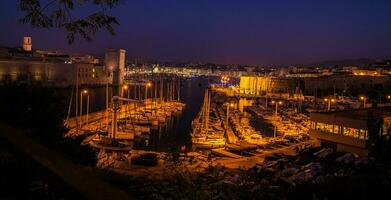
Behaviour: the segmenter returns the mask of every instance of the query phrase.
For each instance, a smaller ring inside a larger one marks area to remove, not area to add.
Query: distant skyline
[[[227,64],[272,65],[304,64],[328,60],[334,60],[364,58],[385,58],[391,56],[391,0],[331,0],[327,1],[301,0],[281,0],[271,1],[249,0],[242,1],[228,0],[198,0],[194,1],[172,0],[147,0],[139,1],[125,0],[110,13],[119,19],[120,26],[114,26],[118,35],[112,36],[103,29],[94,37],[93,42],[87,42],[79,38],[72,45],[68,45],[65,36],[65,32],[57,30],[34,29],[27,25],[17,24],[17,19],[23,15],[17,8],[18,0],[0,0],[0,46],[21,46],[23,35],[29,35],[33,37],[33,48],[59,50],[70,53],[83,54],[103,55],[106,48],[125,48],[129,57],[141,57],[164,61],[176,61],[209,62]]]

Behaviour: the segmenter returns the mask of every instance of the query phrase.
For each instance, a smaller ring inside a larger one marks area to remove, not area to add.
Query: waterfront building
[[[350,89],[356,89],[373,88],[376,86],[381,86],[384,88],[391,87],[391,76],[366,76],[362,75],[342,74],[336,74],[331,76],[326,76],[311,78],[304,78],[304,85],[306,93],[311,93],[317,90],[327,90],[346,91]]]
[[[25,36],[23,40],[23,49],[24,51],[28,51],[28,52],[32,51],[32,38],[28,36]]]
[[[104,85],[108,80],[105,75],[103,66],[89,62],[72,62],[71,57],[67,54],[55,51],[36,50],[32,50],[31,45],[31,37],[25,37],[23,40],[23,48],[0,48],[0,83],[7,82],[6,81],[30,84],[38,83],[45,86],[62,87],[66,87],[74,85],[78,82],[78,84],[87,85]]]
[[[239,89],[239,93],[255,95],[259,95],[263,92],[270,92],[271,90],[272,79],[271,77],[255,76],[241,76],[240,78]]]
[[[22,83],[33,84],[31,83],[39,82],[43,85],[47,86],[62,87],[67,87],[76,84],[76,76],[78,76],[78,83],[82,85],[101,85],[105,84],[107,80],[104,75],[103,66],[96,65],[88,63],[76,63],[52,62],[43,61],[32,58],[33,59],[0,59],[0,81],[15,81]]]
[[[124,79],[125,73],[125,55],[126,51],[123,49],[108,49],[106,50],[105,59],[105,69],[108,74],[111,78],[111,83],[114,85],[122,85]]]
[[[310,113],[311,127],[310,132],[310,137],[318,141],[321,146],[332,148],[337,151],[343,151],[355,153],[364,156],[368,155],[369,148],[373,145],[376,140],[391,136],[391,107],[384,107],[382,108],[377,108],[343,111],[321,112]]]
[[[260,95],[267,92],[277,92],[275,93],[291,91],[295,89],[294,79],[291,79],[282,77],[260,76],[241,76],[240,79],[239,88],[235,88],[237,89],[239,93],[244,94],[256,95]]]

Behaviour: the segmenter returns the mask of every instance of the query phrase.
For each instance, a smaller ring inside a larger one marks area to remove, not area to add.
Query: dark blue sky
[[[79,39],[72,45],[67,45],[64,32],[56,30],[36,30],[26,25],[20,25],[16,23],[17,18],[22,15],[17,9],[17,0],[0,0],[0,46],[21,46],[22,36],[27,34],[33,36],[33,48],[44,48],[75,53],[82,53],[103,54],[106,47],[125,48],[129,56],[138,56],[152,58],[164,61],[194,61],[239,64],[285,64],[308,63],[325,60],[360,58],[383,58],[391,55],[391,0],[385,0],[242,0],[126,0],[111,12],[119,19],[120,26],[116,26],[117,36],[112,36],[102,30],[90,43]]]

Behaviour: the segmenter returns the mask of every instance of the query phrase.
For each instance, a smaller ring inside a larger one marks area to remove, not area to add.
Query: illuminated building
[[[368,70],[358,69],[354,69],[353,71],[352,69],[352,74],[358,76],[380,76],[381,74],[381,70]]]
[[[368,150],[375,140],[391,135],[391,107],[385,107],[383,108],[377,108],[356,110],[340,111],[326,112],[310,113],[311,126],[310,137],[320,142],[320,146],[332,148],[337,151],[353,152],[359,155],[368,155]]]
[[[247,94],[258,95],[262,93],[260,92],[270,92],[271,88],[271,84],[272,82],[271,77],[251,76],[242,76],[240,77],[239,92],[242,93]]]
[[[122,85],[124,79],[125,73],[125,55],[126,51],[122,49],[108,49],[106,50],[105,59],[105,70],[111,75],[112,79],[112,84],[115,85]]]
[[[294,89],[295,84],[291,84],[296,80],[292,79],[279,77],[261,76],[241,76],[240,79],[239,87],[238,89],[240,93],[245,94],[255,95],[259,95],[266,92],[286,92]]]
[[[33,59],[0,59],[0,81],[14,81],[30,83],[38,82],[38,81],[47,86],[65,87],[73,85],[76,83],[76,75],[78,75],[78,83],[82,85],[102,85],[107,82],[107,78],[104,76],[103,67],[88,63],[73,63],[73,64],[61,62],[50,62]]]
[[[348,89],[361,88],[373,88],[377,85],[382,85],[385,87],[391,87],[391,77],[387,76],[364,76],[344,74],[339,75],[325,76],[313,78],[305,78],[304,80],[305,92],[312,92],[318,90],[322,90],[333,89],[341,91],[347,91]]]
[[[23,50],[26,51],[32,51],[32,38],[28,36],[25,36],[23,39]]]
[[[83,85],[102,85],[109,81],[108,80],[105,75],[103,66],[97,65],[91,62],[73,62],[68,54],[55,51],[37,50],[32,51],[31,44],[31,37],[24,37],[23,42],[23,48],[0,48],[0,84],[4,82],[14,82],[30,84],[39,83],[46,86],[65,87],[73,85],[77,83]]]

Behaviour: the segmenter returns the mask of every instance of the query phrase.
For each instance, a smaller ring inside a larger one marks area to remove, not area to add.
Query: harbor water
[[[210,79],[206,77],[196,77],[198,78],[185,79],[181,79],[180,98],[181,102],[187,104],[184,110],[174,116],[164,124],[160,124],[157,128],[151,130],[150,134],[134,140],[134,149],[141,149],[159,151],[170,151],[179,149],[181,146],[185,145],[190,149],[191,142],[190,138],[191,126],[191,122],[199,111],[202,103],[205,89],[209,85]],[[105,109],[106,105],[106,87],[89,87],[87,88],[83,87],[79,88],[79,96],[82,90],[87,89],[89,97],[89,113],[99,111]],[[122,94],[125,97],[134,98],[134,95],[138,96],[137,87],[130,86],[129,89]],[[72,102],[69,114],[70,117],[75,116],[75,91],[73,91]],[[83,95],[83,114],[86,114],[87,95]],[[67,106],[71,100],[72,89],[67,89],[63,92],[68,94]],[[117,88],[110,87],[109,86],[108,90],[109,98]],[[148,91],[148,97],[150,98],[152,91]],[[79,104],[80,102],[80,95],[79,97]]]

